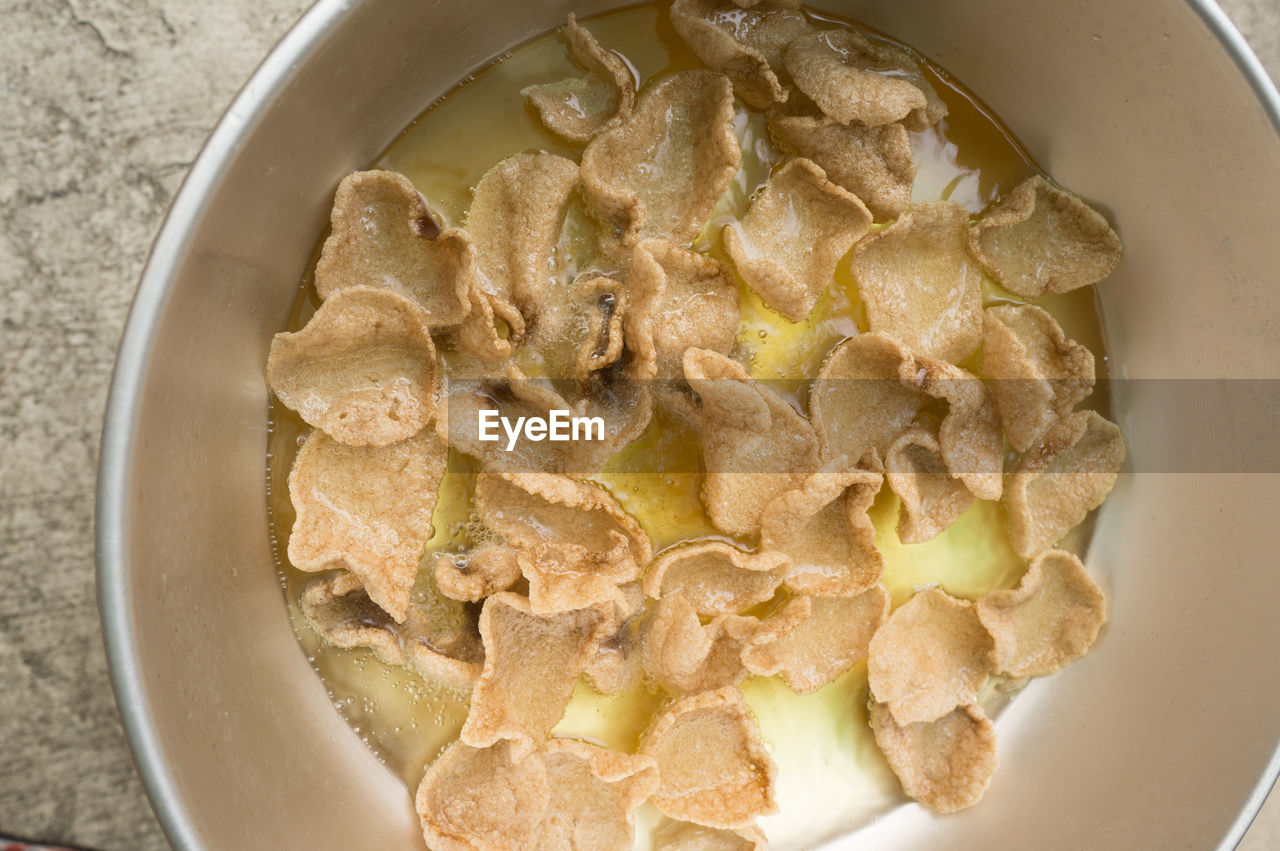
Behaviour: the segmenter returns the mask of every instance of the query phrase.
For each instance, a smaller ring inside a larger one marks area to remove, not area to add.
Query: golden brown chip
[[[898,123],[870,127],[854,124],[844,125],[824,116],[786,115],[770,112],[768,126],[774,142],[783,150],[813,161],[824,170],[829,180],[851,192],[863,202],[878,222],[894,219],[909,207],[916,171],[907,130]]]
[[[1061,293],[1098,282],[1109,274],[1119,262],[1123,250],[1120,240],[1103,215],[1079,198],[1038,175],[1023,182],[971,228],[970,243],[974,255],[995,281],[1009,291],[1027,298],[1037,298],[1046,292]]]
[[[296,412],[308,423],[343,443],[358,446],[382,446],[409,438],[421,431],[435,415],[437,370],[436,355],[424,312],[409,298],[387,290],[356,286],[336,293],[324,303],[301,331],[277,333],[272,342],[266,370],[267,383],[282,403]]]
[[[764,110],[788,99],[783,54],[788,44],[814,29],[801,12],[783,8],[787,3],[765,2],[762,7],[745,13],[742,9],[760,5],[760,0],[753,2],[717,0],[676,0],[670,11],[671,23],[701,61],[711,69],[722,72],[732,80],[735,93],[750,105]]]
[[[477,849],[508,849],[512,851],[532,851],[538,847],[540,827],[549,801],[548,775],[542,757],[536,753],[519,754],[510,742],[500,741],[491,747],[477,749],[455,741],[430,765],[418,789],[415,801],[427,846],[435,851],[473,851]]]
[[[691,694],[735,684],[746,674],[741,662],[741,652],[761,623],[754,618],[734,615],[720,616],[703,625],[694,609],[678,591],[661,598],[644,625],[642,636],[642,662],[646,673],[657,684],[676,694]]]
[[[644,593],[637,582],[620,587],[622,603],[612,602],[601,607],[605,614],[601,629],[602,637],[597,651],[585,670],[584,675],[596,691],[602,694],[613,694],[630,690],[640,684],[644,676],[642,657],[642,638]]]
[[[852,595],[867,589],[879,580],[884,560],[874,546],[875,528],[867,514],[883,481],[883,469],[874,454],[869,454],[856,466],[851,466],[842,456],[807,477],[796,489],[785,492],[769,503],[763,514],[761,529],[761,547],[784,554],[791,563],[785,585],[795,592],[805,594]]]
[[[838,261],[858,239],[867,233],[873,217],[857,197],[828,180],[821,168],[808,159],[792,159],[778,169],[755,197],[740,224],[733,224],[723,229],[724,246],[745,282],[769,305],[793,321],[804,320],[833,279]]]
[[[902,48],[884,41],[873,41],[864,34],[846,28],[820,31],[793,41],[786,51],[785,64],[797,87],[812,99],[827,116],[842,124],[857,122],[869,128],[901,121],[910,130],[924,130],[947,114],[947,108],[927,81],[912,55]]]
[[[433,430],[427,430],[408,440],[385,447],[353,447],[338,443],[319,431],[313,431],[299,451],[289,475],[289,493],[297,516],[288,543],[288,559],[300,571],[317,571],[344,566],[358,577],[372,601],[389,613],[398,623],[404,621],[423,546],[433,536],[432,515],[447,461],[447,448]]]
[[[963,706],[933,721],[900,725],[885,704],[872,702],[870,709],[870,722],[876,741],[907,795],[939,813],[952,813],[979,803],[997,766],[996,739],[993,725],[977,705]]]
[[[634,810],[658,787],[657,763],[650,757],[621,753],[573,739],[556,738],[549,741],[542,755],[547,772],[549,803],[542,822],[539,848],[551,851],[574,849],[589,851],[615,849],[623,851],[632,847],[635,831]]]
[[[981,271],[968,253],[968,211],[952,201],[933,201],[914,206],[889,227],[859,242],[852,253],[851,269],[866,309],[870,331],[888,333],[914,353],[958,364],[971,354],[981,341],[983,329]]]
[[[743,664],[750,673],[763,676],[779,675],[794,692],[801,694],[812,692],[831,682],[855,665],[867,658],[870,640],[889,615],[889,596],[883,585],[877,584],[857,595],[833,597],[819,596],[793,598],[787,605],[792,606],[807,600],[809,614],[793,626],[791,617],[770,616],[742,653]]]
[[[329,299],[334,293],[353,287],[385,287],[412,297],[423,308],[429,328],[449,327],[460,323],[470,311],[470,293],[475,283],[475,250],[467,234],[455,228],[441,229],[422,196],[403,174],[377,170],[351,173],[340,183],[331,215],[332,232],[326,240],[315,271],[315,287],[320,298]]]
[[[1086,347],[1068,338],[1051,314],[1034,305],[999,305],[985,310],[982,362],[1006,437],[1018,452],[1026,451],[1055,421],[1065,416],[1092,391],[1095,375],[1094,357]]]
[[[444,595],[455,600],[476,602],[492,594],[511,588],[521,577],[516,550],[500,544],[486,543],[465,554],[437,553],[433,567],[436,584]]]
[[[1102,503],[1114,485],[1125,456],[1125,442],[1119,428],[1093,411],[1087,410],[1070,414],[1050,428],[1037,444],[1024,453],[1009,478],[1005,496],[1009,519],[1009,534],[1016,552],[1026,559],[1052,546]]]
[[[665,816],[711,827],[733,830],[746,827],[757,817],[775,812],[774,787],[776,766],[763,746],[755,720],[737,688],[728,687],[674,700],[657,716],[641,742],[640,753],[656,758],[661,784],[650,800]]]
[[[886,480],[900,501],[897,535],[904,544],[921,543],[932,539],[952,524],[972,504],[974,496],[962,481],[949,473],[937,438],[925,429],[913,428],[904,433],[891,445],[885,458]]]
[[[903,361],[900,372],[902,383],[928,396],[947,402],[947,412],[939,425],[938,432],[940,451],[952,475],[961,480],[974,495],[982,499],[993,500],[1000,498],[1002,492],[1003,442],[996,407],[983,382],[972,374],[951,364],[926,358],[914,357]]]
[[[616,53],[604,49],[589,31],[577,23],[576,17],[571,11],[565,29],[570,56],[578,66],[588,72],[587,77],[566,79],[558,82],[527,87],[521,92],[538,113],[544,125],[553,133],[571,143],[585,144],[599,133],[625,119],[632,112],[635,96],[635,82],[626,61]]]
[[[627,374],[634,379],[671,378],[681,375],[681,356],[690,348],[701,348],[725,354],[733,347],[740,318],[739,291],[727,267],[714,259],[677,246],[665,240],[652,239],[642,241],[634,247],[628,281],[630,308],[624,320],[624,334],[631,359]]]
[[[869,684],[875,699],[886,704],[899,724],[934,721],[957,707],[975,702],[978,691],[987,680],[991,662],[992,640],[979,620],[971,602],[955,599],[939,588],[932,588],[918,593],[896,610],[871,639],[868,666]]]
[[[575,683],[594,652],[600,639],[601,613],[588,609],[543,616],[532,613],[528,600],[510,592],[500,592],[486,599],[480,616],[479,629],[485,651],[484,668],[472,694],[469,714],[460,734],[461,741],[473,747],[486,747],[507,738],[522,752],[541,745],[564,712]]]
[[[525,152],[505,159],[486,172],[474,189],[474,196],[465,227],[475,241],[476,257],[480,275],[479,286],[498,314],[503,314],[498,305],[513,305],[529,324],[533,324],[547,299],[551,276],[550,263],[570,197],[578,182],[578,165],[571,160],[544,152]]]
[[[657,851],[766,851],[768,843],[764,833],[754,825],[732,830],[712,828],[688,822],[670,820],[653,834],[653,848]]]
[[[630,308],[630,290],[610,277],[592,276],[574,283],[574,302],[585,315],[586,333],[575,353],[574,376],[583,381],[588,380],[592,373],[606,369],[618,361],[624,350],[624,324]]]
[[[301,609],[309,624],[326,643],[341,648],[367,647],[387,664],[407,667],[423,676],[457,687],[471,687],[481,674],[483,651],[474,617],[468,609],[455,601],[430,592],[417,596],[409,603],[404,623],[398,624],[369,598],[358,578],[348,572],[309,585],[300,598]]]
[[[700,426],[705,471],[703,498],[713,523],[722,531],[750,536],[758,531],[766,507],[775,497],[804,483],[806,474],[818,468],[818,440],[810,423],[785,400],[751,379],[745,369],[731,359],[711,351],[690,348],[683,354],[684,375],[701,399]]]
[[[994,640],[995,672],[1016,677],[1041,676],[1052,673],[1085,654],[1092,645],[1106,619],[1106,602],[1102,592],[1075,555],[1061,550],[1045,550],[1033,558],[1017,589],[988,591],[975,603],[978,616]]]
[[[714,207],[740,166],[741,153],[734,131],[733,89],[727,77],[712,71],[698,70],[672,73],[643,90],[632,115],[621,124],[595,137],[583,152],[581,174],[586,199],[598,215],[619,231],[623,245],[630,246],[645,237],[664,237],[677,244],[687,244],[701,231]]]
[[[645,594],[655,599],[678,591],[700,616],[711,616],[732,614],[771,598],[785,575],[788,559],[784,554],[769,551],[749,553],[722,541],[706,541],[676,547],[663,552],[647,569],[644,579]]]

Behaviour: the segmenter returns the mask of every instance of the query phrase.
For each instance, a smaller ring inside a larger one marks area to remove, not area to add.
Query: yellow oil
[[[776,847],[804,847],[857,827],[901,801],[897,786],[866,728],[866,665],[860,665],[826,688],[800,697],[775,678],[752,678],[742,687],[779,769],[779,814],[760,821]],[[370,652],[324,647],[297,609],[301,589],[315,577],[293,569],[284,556],[294,515],[287,493],[287,473],[307,428],[291,411],[273,403],[268,453],[268,497],[282,583],[299,640],[338,707],[368,744],[413,790],[433,757],[456,737],[466,715],[467,695],[379,662]],[[580,73],[566,58],[563,41],[554,32],[532,40],[470,78],[419,117],[374,164],[409,176],[447,223],[463,224],[473,185],[499,159],[533,148],[577,158],[581,150],[564,146],[542,128],[519,94],[523,87]],[[1038,170],[1027,154],[980,100],[941,70],[925,63],[926,73],[951,110],[947,120],[912,139],[918,167],[915,201],[949,197],[977,212]],[[871,510],[894,607],[922,586],[939,583],[952,594],[971,599],[989,588],[1014,586],[1026,568],[1008,544],[1002,506],[979,500],[949,529],[927,544],[902,545],[896,536],[897,499],[885,488]],[[696,432],[658,412],[648,430],[594,477],[642,524],[658,550],[688,540],[725,537],[713,527],[700,502],[701,458]],[[808,386],[826,353],[839,341],[866,329],[865,315],[846,261],[841,261],[835,281],[806,320],[792,324],[743,286],[738,348],[756,378],[766,379],[804,408]],[[658,75],[700,65],[666,20],[666,4],[646,4],[584,21],[604,46],[622,52],[641,83]],[[581,682],[555,734],[579,737],[631,751],[662,697],[644,689],[605,698]],[[779,156],[770,146],[762,115],[738,106],[744,165],[695,246],[724,259],[718,228],[738,217]],[[475,464],[455,455],[441,489],[424,563],[436,551],[458,551],[476,543],[470,489]],[[1092,287],[1037,302],[1055,315],[1067,334],[1093,350],[1101,376],[1107,374],[1103,331]],[[299,329],[319,305],[308,273],[287,326]],[[589,252],[577,226],[562,240],[558,268],[573,271],[577,251]],[[983,291],[987,304],[1020,301],[987,281]],[[642,841],[659,816],[648,805],[637,814]],[[1071,535],[1066,545],[1081,551],[1088,542],[1088,526]],[[1106,412],[1105,381],[1085,404]],[[521,364],[536,371],[556,361],[532,356]],[[990,687],[988,709],[998,708],[1002,693]],[[443,348],[446,372],[454,355]]]

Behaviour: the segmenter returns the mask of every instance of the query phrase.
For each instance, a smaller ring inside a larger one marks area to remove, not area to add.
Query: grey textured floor
[[[224,0],[218,4],[173,0],[0,0],[0,248],[0,578],[0,831],[108,849],[163,849],[164,843],[128,757],[107,678],[93,588],[92,509],[99,431],[114,351],[146,252],[174,191],[226,104],[257,63],[308,4],[303,0]],[[1280,4],[1275,0],[1222,0],[1275,78],[1280,75]],[[1280,848],[1280,793],[1261,815],[1242,847],[1251,851]]]

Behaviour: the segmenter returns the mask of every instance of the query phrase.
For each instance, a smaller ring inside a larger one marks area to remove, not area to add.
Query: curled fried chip
[[[1068,338],[1051,314],[1034,305],[1001,305],[988,308],[985,313],[982,361],[1005,434],[1016,451],[1024,452],[1057,420],[1065,416],[1092,391],[1095,375],[1094,357],[1086,347]]]
[[[637,582],[620,587],[622,602],[611,602],[602,607],[605,613],[601,631],[602,636],[596,653],[584,671],[584,675],[596,691],[602,694],[614,694],[627,691],[639,685],[644,675],[642,656],[642,628],[644,593]]]
[[[369,598],[358,578],[349,573],[341,573],[307,587],[299,599],[302,611],[309,624],[326,643],[339,648],[369,647],[385,664],[407,667],[426,677],[459,687],[471,687],[480,675],[483,652],[474,618],[462,605],[435,595],[413,600],[408,607],[404,623],[398,624]]]
[[[934,721],[957,707],[975,702],[978,691],[987,680],[992,651],[992,640],[978,618],[972,603],[954,598],[939,588],[932,588],[918,593],[895,611],[871,639],[868,666],[869,684],[875,699],[886,704],[899,724]]]
[[[623,120],[632,112],[635,96],[635,82],[625,60],[614,52],[605,50],[587,29],[578,24],[575,16],[571,11],[565,29],[570,56],[578,66],[589,73],[586,77],[566,79],[558,82],[527,87],[521,92],[538,113],[543,124],[554,134],[571,143],[586,144],[596,135]]]
[[[950,473],[962,481],[975,496],[989,500],[998,499],[1002,493],[1003,443],[996,407],[983,382],[967,371],[946,362],[917,357],[903,361],[899,377],[904,385],[915,388],[923,394],[947,402],[947,413],[939,425],[938,434],[940,451]]]
[[[843,456],[808,477],[796,488],[780,495],[768,504],[762,517],[761,544],[764,549],[784,554],[791,563],[785,586],[798,593],[838,595],[856,594],[872,586],[880,577],[884,560],[874,546],[875,528],[867,514],[883,481],[883,469],[874,454],[870,454],[852,469]]]
[[[1023,182],[975,223],[970,232],[970,245],[974,255],[995,281],[1009,291],[1027,298],[1037,298],[1046,292],[1062,293],[1100,281],[1112,271],[1119,261],[1123,250],[1120,240],[1103,215],[1079,198],[1037,175]]]
[[[879,222],[895,218],[907,209],[910,204],[916,171],[907,130],[898,123],[872,127],[855,124],[844,125],[824,116],[786,115],[770,112],[768,126],[774,142],[785,151],[810,159],[824,170],[828,179],[857,196]]]
[[[1017,589],[988,591],[975,603],[977,615],[994,640],[994,665],[996,672],[1017,677],[1040,676],[1050,674],[1085,654],[1092,645],[1106,619],[1106,601],[1101,591],[1075,555],[1061,550],[1045,550],[1033,558]]]
[[[475,250],[467,234],[453,227],[442,230],[413,184],[400,173],[376,170],[351,173],[340,183],[331,215],[332,232],[324,244],[315,272],[315,286],[320,299],[327,299],[335,293],[353,287],[385,287],[412,297],[423,308],[429,328],[449,327],[459,323],[470,313],[470,293],[475,283]]]
[[[574,283],[575,301],[585,315],[586,333],[575,354],[575,377],[583,381],[588,380],[592,373],[608,368],[618,361],[624,350],[624,323],[629,311],[630,300],[629,289],[611,278],[603,276],[592,276]]]
[[[731,359],[711,351],[690,348],[683,354],[684,376],[701,399],[700,429],[706,474],[703,487],[703,498],[713,523],[722,531],[750,536],[759,530],[764,510],[775,497],[802,484],[807,473],[818,468],[818,441],[811,424],[783,399],[751,379],[745,369]]]
[[[904,544],[921,543],[932,539],[952,524],[973,502],[973,494],[962,481],[950,475],[937,438],[925,429],[914,428],[905,432],[891,445],[885,458],[886,480],[900,501],[897,535]]]
[[[784,577],[788,560],[784,554],[769,551],[749,553],[722,541],[706,541],[669,549],[657,558],[647,570],[644,578],[644,592],[654,600],[678,591],[700,616],[711,616],[732,614],[771,598]]]
[[[474,189],[474,196],[465,227],[474,239],[480,277],[479,285],[497,313],[504,315],[497,305],[513,305],[528,323],[534,322],[547,298],[550,279],[550,263],[570,197],[578,182],[578,166],[574,161],[546,152],[524,152],[503,160],[486,172]]]
[[[786,50],[785,64],[797,87],[812,99],[825,115],[842,124],[857,122],[869,128],[901,121],[910,130],[925,130],[947,114],[946,106],[926,80],[914,58],[904,49],[884,41],[873,41],[862,33],[846,29],[833,29],[817,32],[793,41]]]
[[[288,559],[297,569],[310,572],[344,566],[357,576],[372,600],[399,622],[404,621],[422,549],[433,534],[432,515],[447,461],[447,448],[433,430],[424,430],[413,438],[385,447],[353,447],[338,443],[320,431],[313,431],[299,451],[289,475],[289,494],[297,515],[288,542]]]
[[[733,615],[718,616],[704,627],[695,610],[678,591],[662,597],[645,625],[642,640],[642,660],[645,672],[659,685],[676,694],[690,694],[735,684],[746,674],[740,659],[743,648],[760,625],[756,618]]]
[[[889,594],[882,585],[877,584],[857,595],[832,597],[818,596],[793,598],[787,605],[792,606],[806,600],[810,612],[794,626],[789,617],[773,616],[765,620],[742,653],[743,664],[750,673],[763,676],[779,675],[794,692],[801,694],[812,692],[831,682],[855,665],[867,658],[870,640],[889,615]]]
[[[733,82],[735,93],[750,105],[764,110],[788,99],[783,54],[788,44],[814,29],[802,13],[781,7],[788,4],[774,2],[766,3],[766,8],[745,12],[741,9],[757,6],[761,1],[747,2],[740,0],[675,0],[670,13],[671,23],[701,61],[711,69],[722,72]]]
[[[433,566],[436,584],[444,595],[454,600],[476,602],[492,594],[509,589],[522,577],[516,550],[500,544],[487,543],[464,555],[438,553]]]
[[[634,810],[658,787],[657,763],[650,757],[626,754],[572,739],[556,738],[549,741],[542,755],[546,768],[550,795],[540,832],[540,848],[549,851],[561,849],[631,849],[634,840],[635,828]]]
[[[473,747],[485,747],[508,738],[521,753],[540,745],[561,717],[577,679],[596,650],[602,618],[598,611],[587,609],[542,616],[532,613],[528,600],[510,592],[500,592],[486,599],[480,616],[479,629],[485,652],[484,668],[472,693],[469,713],[460,735],[461,741]]]
[[[860,241],[854,249],[850,266],[866,309],[870,331],[887,333],[918,354],[956,364],[968,357],[981,341],[983,327],[981,273],[967,251],[968,213],[963,206],[947,200],[917,204],[887,228]]]
[[[653,834],[653,848],[657,851],[766,851],[768,843],[764,834],[757,826],[753,825],[733,830],[712,828],[688,822],[670,820]]]
[[[939,813],[952,813],[979,803],[997,766],[995,731],[993,725],[977,705],[963,706],[933,721],[900,725],[885,704],[872,702],[870,709],[870,723],[877,743],[908,796]]]
[[[273,338],[266,370],[267,382],[280,401],[312,425],[342,443],[357,446],[382,446],[409,438],[421,431],[435,415],[436,355],[424,312],[409,298],[387,290],[357,287],[338,291],[322,305],[301,331],[277,333]]]
[[[1009,518],[1008,529],[1015,551],[1026,559],[1052,546],[1102,503],[1114,485],[1125,456],[1125,443],[1119,428],[1092,410],[1074,412],[1053,425],[1039,441],[1024,454],[1010,475],[1005,497]]]
[[[678,377],[681,372],[681,358],[688,348],[700,348],[725,354],[733,347],[740,318],[739,291],[728,269],[718,261],[663,240],[642,240],[633,250],[629,275],[630,309],[624,320],[625,340],[631,356],[627,374],[637,379]]]
[[[477,749],[455,741],[431,764],[418,788],[415,801],[427,846],[435,851],[473,851],[477,849],[509,849],[513,851],[532,851],[538,847],[540,826],[548,806],[549,794],[547,771],[539,754],[520,754],[509,742],[499,741],[491,747]]]
[[[672,73],[643,90],[630,118],[595,137],[583,152],[581,174],[585,197],[597,214],[619,231],[623,245],[630,246],[643,237],[660,236],[679,244],[687,244],[701,231],[716,204],[740,166],[741,153],[735,134],[732,86],[725,76],[711,71],[697,70]]]
[[[793,321],[804,320],[833,279],[838,261],[868,230],[873,217],[857,197],[828,180],[822,169],[810,160],[792,159],[770,176],[768,183],[754,198],[742,222],[723,229],[724,246],[745,282],[769,305]]]
[[[674,700],[657,716],[642,740],[640,752],[657,760],[660,784],[650,801],[667,816],[715,828],[736,829],[747,827],[756,817],[776,812],[774,793],[776,766],[763,746],[756,722],[739,691],[732,686]]]

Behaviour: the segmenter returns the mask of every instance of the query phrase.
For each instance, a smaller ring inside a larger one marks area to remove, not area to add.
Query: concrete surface
[[[99,433],[114,351],[145,256],[175,189],[229,100],[266,52],[305,8],[306,0],[224,0],[218,4],[175,0],[0,0],[0,257],[0,578],[0,832],[105,849],[158,849],[166,846],[133,769],[108,683],[93,586],[92,511]],[[1275,0],[1222,0],[1275,78],[1280,75],[1280,4]],[[1241,847],[1249,851],[1280,848],[1280,793],[1262,813]]]

